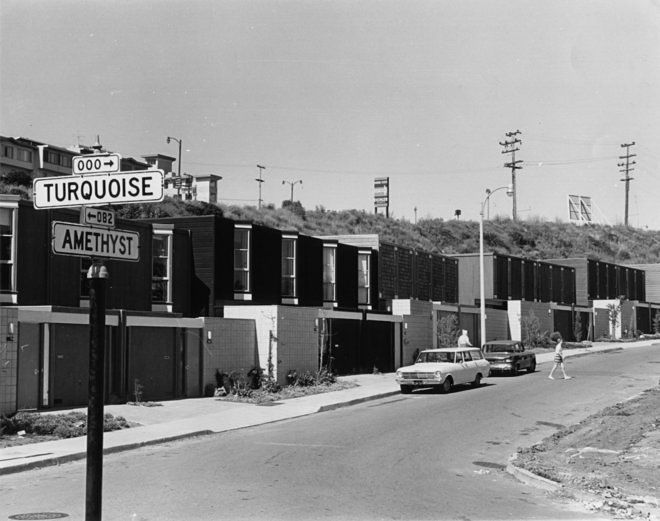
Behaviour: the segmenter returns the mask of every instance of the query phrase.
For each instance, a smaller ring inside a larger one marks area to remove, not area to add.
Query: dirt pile
[[[610,512],[620,517],[641,517],[660,520],[660,386],[646,391],[632,399],[604,409],[581,422],[556,433],[530,448],[519,449],[514,465],[534,474],[559,483],[563,494],[570,495],[588,502],[592,508]]]

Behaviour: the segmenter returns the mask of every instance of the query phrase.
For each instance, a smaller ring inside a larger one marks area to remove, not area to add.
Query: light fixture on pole
[[[486,325],[485,302],[484,263],[484,231],[483,227],[484,219],[484,209],[490,198],[494,193],[500,190],[506,189],[509,197],[513,196],[513,189],[512,185],[497,188],[493,190],[486,189],[486,197],[481,204],[480,213],[479,241],[480,281],[480,344],[483,345],[486,341]]]
[[[166,140],[168,144],[173,140],[178,143],[178,169],[177,180],[175,184],[177,188],[177,198],[180,198],[181,180],[181,157],[182,139],[177,138],[168,136]]]
[[[293,189],[295,185],[299,183],[302,185],[303,181],[301,180],[293,181],[289,181],[283,180],[282,182],[283,186],[285,184],[289,184],[291,188],[290,202],[293,203]]]

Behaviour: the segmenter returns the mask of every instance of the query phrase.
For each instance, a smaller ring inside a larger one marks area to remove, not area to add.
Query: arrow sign
[[[75,174],[108,173],[119,172],[121,164],[121,156],[118,154],[101,154],[97,155],[92,155],[74,156],[72,162],[74,175]]]
[[[139,261],[139,233],[131,231],[92,227],[66,222],[52,221],[52,253],[77,256],[109,258],[130,261]]]
[[[163,186],[164,174],[163,170],[119,172],[115,174],[94,174],[80,177],[72,176],[49,177],[37,178],[33,180],[33,204],[36,209],[44,209],[58,207],[76,207],[90,205],[117,204],[147,202],[158,202],[163,200],[164,196]]]

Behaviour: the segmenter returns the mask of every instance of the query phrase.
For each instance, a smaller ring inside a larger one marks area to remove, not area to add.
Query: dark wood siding
[[[509,268],[508,257],[499,255],[493,255],[493,297],[496,299],[507,299],[509,292],[508,283],[509,279],[508,266]]]
[[[301,235],[297,238],[298,252],[296,262],[299,305],[304,306],[322,306],[323,302],[323,288],[322,284],[323,276],[323,240]]]
[[[445,276],[443,290],[444,297],[442,300],[449,303],[457,303],[458,301],[459,288],[458,271],[458,259],[444,258],[443,261],[445,265]]]
[[[523,270],[524,275],[523,284],[522,299],[528,301],[534,301],[536,297],[536,271],[537,269],[536,262],[531,260],[523,260],[524,265]]]
[[[191,234],[188,230],[182,229],[175,229],[173,233],[173,246],[172,259],[173,263],[172,270],[172,288],[173,312],[177,313],[181,313],[185,316],[198,316],[192,314],[191,303],[192,290],[194,270],[194,262],[192,252]]]
[[[379,298],[385,300],[396,298],[396,285],[397,277],[396,254],[396,247],[390,244],[384,243],[380,245],[378,253],[378,284]]]
[[[258,225],[252,225],[251,252],[251,263],[250,268],[252,280],[252,302],[256,304],[279,304],[281,288],[281,231]]]
[[[358,262],[358,248],[344,244],[339,243],[337,249],[337,299],[338,307],[343,308],[357,308]]]
[[[433,285],[431,297],[432,301],[445,301],[446,299],[445,284],[447,259],[433,254],[432,259],[432,275]]]
[[[414,259],[414,271],[415,287],[414,298],[421,300],[430,300],[431,292],[432,263],[430,255],[425,253],[416,252]]]
[[[49,215],[48,211],[35,211],[30,203],[20,202],[18,212],[18,223],[16,268],[18,296],[18,305],[32,305],[49,303],[49,278],[48,270],[51,253],[50,247],[45,247],[36,254],[35,245],[51,245],[49,240],[50,234]]]
[[[509,258],[510,270],[510,287],[509,298],[513,300],[521,300],[523,297],[523,290],[522,286],[523,282],[523,260],[519,258]]]
[[[410,249],[398,247],[396,252],[397,264],[397,288],[396,292],[397,298],[404,299],[408,299],[413,297],[413,256],[414,252]]]

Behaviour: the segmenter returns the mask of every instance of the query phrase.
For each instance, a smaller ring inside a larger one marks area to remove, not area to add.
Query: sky
[[[291,194],[307,208],[374,210],[374,178],[390,178],[390,216],[411,221],[424,218],[461,219],[477,220],[488,189],[502,188],[512,182],[501,143],[509,132],[519,130],[521,168],[515,177],[518,219],[568,220],[568,194],[592,197],[594,221],[612,225],[624,223],[625,187],[618,164],[627,150],[620,145],[634,142],[629,204],[629,224],[642,228],[660,230],[660,0],[506,0],[364,1],[215,0],[0,0],[0,134],[65,146],[94,143],[98,134],[105,148],[132,158],[157,153],[178,157],[178,144],[165,142],[168,135],[182,141],[181,172],[220,175],[219,198],[226,204],[257,205],[259,165],[263,165],[262,201],[280,206]],[[490,197],[488,215],[512,216],[512,201],[502,189]]]

